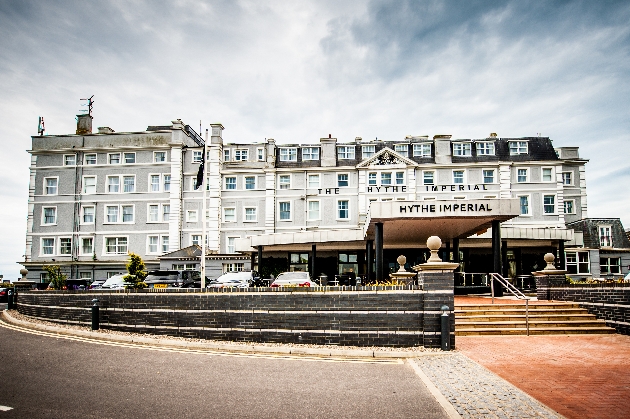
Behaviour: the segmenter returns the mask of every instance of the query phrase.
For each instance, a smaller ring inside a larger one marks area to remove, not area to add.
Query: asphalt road
[[[360,362],[310,360],[298,357],[240,356],[170,350],[152,350],[115,344],[99,344],[31,334],[0,327],[0,419],[11,418],[262,418],[441,418],[448,417],[407,362]],[[3,405],[13,410],[2,411]]]

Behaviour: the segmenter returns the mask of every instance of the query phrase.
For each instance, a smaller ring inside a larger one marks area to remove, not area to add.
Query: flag
[[[202,186],[204,182],[204,176],[205,172],[204,168],[205,162],[205,146],[202,155],[201,162],[198,170],[195,187],[195,190]]]

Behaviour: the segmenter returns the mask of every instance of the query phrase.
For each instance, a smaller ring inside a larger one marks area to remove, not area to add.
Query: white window
[[[160,186],[161,182],[159,174],[151,174],[150,176],[149,174],[150,182],[150,192],[159,192],[160,190]]]
[[[575,214],[575,205],[574,200],[565,200],[564,203],[564,213],[567,214]]]
[[[346,220],[349,219],[349,201],[347,200],[341,200],[337,201],[337,215],[338,219]]]
[[[86,194],[95,194],[96,192],[96,177],[94,176],[84,176],[83,179],[83,193]]]
[[[120,161],[121,157],[120,153],[112,153],[108,154],[108,163],[111,164],[120,164],[121,160]]]
[[[320,201],[308,201],[308,219],[309,221],[318,220],[320,219]]]
[[[92,273],[90,272],[80,272],[79,274],[79,278],[82,279],[89,281],[93,280],[92,279]]]
[[[280,161],[297,161],[297,148],[280,148]]]
[[[244,221],[247,222],[256,222],[257,220],[257,208],[255,207],[245,207],[244,210]]]
[[[455,170],[451,173],[453,173],[453,183],[456,184],[464,184],[465,182],[464,170]]]
[[[290,221],[291,219],[291,203],[289,202],[279,202],[279,220],[284,221]]]
[[[85,164],[88,165],[96,165],[97,163],[97,155],[95,154],[86,154],[85,157]]]
[[[600,227],[599,225],[599,230],[600,246],[603,247],[612,247],[612,245],[611,226],[601,225]]]
[[[471,143],[465,142],[467,143],[453,143],[453,155],[456,156],[471,156]]]
[[[125,223],[133,223],[134,221],[134,206],[132,205],[123,205],[121,206],[122,212],[122,222]]]
[[[234,152],[234,160],[237,161],[247,161],[248,159],[248,150],[246,149],[236,149]]]
[[[57,208],[55,207],[43,207],[42,211],[42,224],[47,225],[52,225],[56,224]]]
[[[530,215],[529,210],[529,196],[519,196],[520,212],[521,215]]]
[[[258,161],[264,161],[264,149],[262,148],[257,148],[257,157]]]
[[[162,241],[162,252],[165,253],[169,251],[169,236],[163,236],[161,237]]]
[[[126,193],[131,193],[135,192],[135,176],[123,176],[123,192]]]
[[[72,166],[76,165],[76,155],[72,154],[70,155],[64,155],[64,165],[67,166]]]
[[[224,263],[223,266],[223,272],[240,272],[244,270],[244,263]]]
[[[118,254],[123,255],[127,254],[128,250],[128,237],[105,237],[105,254]]]
[[[495,155],[495,146],[494,142],[477,142],[476,145],[476,151],[478,156],[483,155]]]
[[[396,176],[395,181],[396,185],[405,185],[404,172],[396,172],[395,175]]]
[[[291,185],[291,176],[289,175],[280,175],[279,178],[279,189],[290,189]]]
[[[55,253],[55,239],[53,238],[42,238],[41,253],[43,255],[54,255]]]
[[[566,251],[566,268],[569,274],[586,274],[590,273],[590,260],[588,252],[572,252]]]
[[[119,206],[115,205],[113,206],[106,206],[106,223],[118,223],[119,221]]]
[[[72,242],[71,238],[60,238],[59,241],[59,254],[62,255],[70,255],[72,252]]]
[[[198,220],[198,214],[197,210],[187,210],[186,213],[186,221],[189,222],[197,222]]]
[[[192,156],[192,162],[195,163],[201,163],[203,155],[203,151],[193,151]]]
[[[413,156],[416,157],[430,157],[431,155],[431,143],[420,143],[418,144],[413,144]]]
[[[148,213],[147,222],[158,222],[160,221],[159,217],[160,211],[160,205],[158,204],[149,204],[148,207]]]
[[[248,190],[252,190],[256,189],[256,177],[254,176],[246,176],[245,179],[245,189]]]
[[[127,164],[134,164],[136,161],[136,153],[134,152],[124,152],[123,155],[124,163]]]
[[[201,246],[202,244],[202,236],[200,235],[191,235],[191,244],[193,245],[197,245]]]
[[[164,192],[168,192],[170,191],[171,181],[171,175],[169,174],[164,174],[163,177],[163,190]]]
[[[395,148],[395,152],[405,157],[408,157],[409,144],[398,144],[394,146]]]
[[[338,187],[345,187],[349,186],[349,175],[347,174],[339,174],[337,175],[338,181]]]
[[[228,190],[235,190],[236,188],[236,177],[225,177],[225,189]]]
[[[528,181],[528,169],[526,168],[521,168],[517,169],[517,182],[520,183],[524,183]]]
[[[542,181],[545,182],[551,182],[554,180],[553,177],[553,169],[551,168],[542,168]]]
[[[391,174],[392,176],[391,172],[381,172],[381,179],[380,184],[383,185],[391,185],[392,183]]]
[[[572,172],[563,172],[562,175],[562,181],[564,185],[573,185]]]
[[[619,257],[604,257],[600,259],[600,270],[601,274],[621,274],[621,262]]]
[[[224,162],[229,162],[230,160],[230,149],[224,149]]]
[[[235,253],[235,240],[239,237],[227,237],[227,245],[226,247],[227,253]]]
[[[170,204],[162,204],[162,221],[165,222],[169,222],[170,218]]]
[[[368,185],[371,186],[377,185],[377,173],[375,172],[369,172],[368,175]]]
[[[81,238],[81,254],[84,255],[89,255],[93,254],[94,250],[93,245],[93,238],[91,237],[85,237]]]
[[[95,219],[95,207],[93,206],[82,206],[82,217],[81,219],[83,224],[93,224]]]
[[[223,221],[226,222],[236,222],[236,213],[235,208],[223,208]]]
[[[544,195],[543,198],[543,204],[544,214],[554,214],[555,212],[555,195]]]
[[[509,141],[509,145],[510,155],[528,154],[528,143],[525,141]]]
[[[119,193],[120,191],[120,177],[118,176],[108,176],[107,179],[107,192],[110,193]]]
[[[158,253],[159,243],[159,236],[155,235],[153,235],[147,237],[147,253],[151,254],[155,254]]]
[[[353,146],[339,146],[338,148],[337,146],[338,155],[338,159],[354,159],[355,157],[355,147]]]
[[[166,160],[166,152],[162,151],[158,152],[154,152],[154,162],[158,163],[167,161]]]
[[[319,188],[320,184],[320,175],[318,174],[309,174],[308,177],[308,187],[311,188]]]
[[[434,175],[434,171],[423,171],[423,184],[428,185],[433,185],[435,176]]]
[[[362,158],[365,159],[372,157],[375,153],[375,145],[365,145],[363,146],[362,147]]]
[[[483,183],[494,183],[495,181],[495,170],[493,169],[483,169],[482,171],[483,179]]]
[[[319,148],[317,147],[306,147],[302,148],[302,159],[303,161],[314,160],[319,160]]]
[[[47,195],[57,195],[58,191],[58,178],[56,177],[47,177],[49,178],[44,178],[44,194]]]

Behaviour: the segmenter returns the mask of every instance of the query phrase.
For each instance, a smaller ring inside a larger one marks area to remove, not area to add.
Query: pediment
[[[381,166],[417,166],[417,163],[387,147],[385,147],[373,156],[365,160],[356,166],[357,168],[361,168]]]

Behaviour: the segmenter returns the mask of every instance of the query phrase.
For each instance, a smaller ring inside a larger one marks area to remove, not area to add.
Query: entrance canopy
[[[448,200],[414,201],[389,201],[372,203],[365,226],[365,236],[368,240],[374,238],[376,223],[383,223],[383,240],[385,245],[395,244],[400,247],[405,247],[425,243],[429,236],[436,235],[440,237],[443,242],[455,239],[463,239],[473,234],[485,232],[491,225],[493,221],[503,222],[516,217],[520,215],[519,199],[506,199]]]
[[[267,250],[290,250],[307,249],[310,244],[317,244],[317,250],[364,249],[366,240],[374,240],[376,223],[383,223],[383,245],[387,248],[417,247],[423,245],[429,236],[438,235],[444,242],[457,238],[464,238],[477,233],[482,233],[491,226],[492,221],[502,222],[517,217],[520,213],[519,200],[505,199],[453,200],[409,201],[384,201],[371,203],[369,212],[363,229],[318,230],[268,234],[239,239],[235,243],[238,251],[250,252],[260,246]]]

